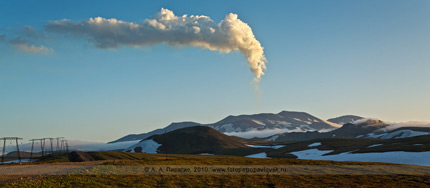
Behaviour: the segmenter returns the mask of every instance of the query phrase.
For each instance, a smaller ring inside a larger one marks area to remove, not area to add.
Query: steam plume
[[[166,43],[173,46],[194,46],[226,53],[236,50],[241,51],[247,59],[250,69],[256,76],[254,80],[258,82],[266,69],[266,60],[263,49],[259,41],[255,37],[249,25],[240,20],[236,14],[231,13],[226,15],[224,20],[217,24],[207,16],[191,15],[176,16],[173,12],[167,9],[161,9],[161,11],[151,18],[145,20],[139,24],[118,20],[114,18],[108,19],[98,17],[78,22],[67,20],[50,21],[45,27],[47,31],[59,33],[66,33],[78,36],[85,36],[99,48],[117,48],[121,46],[140,46],[153,45],[161,43]]]

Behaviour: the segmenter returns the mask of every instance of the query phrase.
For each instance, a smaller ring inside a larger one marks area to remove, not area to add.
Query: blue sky
[[[172,122],[191,121],[211,123],[230,115],[248,114],[266,112],[276,113],[283,110],[305,111],[321,118],[329,118],[347,114],[352,114],[392,121],[430,121],[430,2],[425,0],[401,1],[392,0],[368,1],[154,1],[90,1],[17,1],[0,1],[0,114],[1,136],[18,136],[28,138],[65,136],[69,138],[98,141],[109,141],[128,134],[145,132],[168,125]],[[179,16],[184,14],[209,16],[216,24],[222,21],[228,13],[234,13],[251,27],[256,39],[262,44],[267,61],[267,69],[259,84],[262,94],[258,96],[253,87],[254,74],[249,70],[247,59],[238,51],[226,53],[188,46],[172,47],[165,44],[138,47],[122,46],[118,48],[103,49],[97,48],[87,38],[59,34],[45,31],[43,27],[51,21],[66,19],[77,22],[95,17],[114,18],[128,22],[140,23],[160,12],[161,8],[169,9]],[[24,51],[11,41],[24,36],[36,46],[44,46],[49,50],[44,53]],[[34,28],[35,36],[26,35],[25,27]]]

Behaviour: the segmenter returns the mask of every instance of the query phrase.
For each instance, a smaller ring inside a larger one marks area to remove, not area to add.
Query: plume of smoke
[[[173,46],[194,46],[226,53],[236,50],[241,51],[247,59],[250,69],[255,75],[254,81],[258,82],[266,69],[266,60],[263,48],[260,43],[255,37],[250,26],[239,19],[238,15],[231,13],[226,15],[224,20],[217,24],[207,16],[191,15],[176,16],[173,12],[167,9],[161,9],[161,11],[151,18],[146,19],[140,24],[118,20],[114,18],[108,19],[97,17],[82,21],[76,22],[69,20],[62,20],[52,21],[45,25],[45,30],[52,32],[69,34],[86,37],[99,48],[116,48],[122,46],[140,46],[153,45],[161,43],[166,43]]]

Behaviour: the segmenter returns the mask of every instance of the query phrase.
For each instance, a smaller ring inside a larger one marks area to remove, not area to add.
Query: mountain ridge
[[[285,133],[259,139],[261,139],[281,142],[290,141],[303,141],[324,138],[368,138],[391,139],[404,138],[425,135],[430,135],[430,128],[424,127],[401,127],[390,130],[386,128],[391,126],[389,123],[380,120],[374,119],[361,119],[350,123],[346,123],[341,127],[337,129],[327,132],[319,132],[315,131],[301,132]]]
[[[238,132],[245,133],[251,131],[258,131],[279,129],[285,132],[306,131],[324,131],[337,128],[341,126],[335,123],[324,120],[305,112],[291,111],[282,111],[278,113],[262,113],[246,115],[230,115],[212,124],[202,124],[189,121],[174,123],[172,123],[166,127],[154,130],[146,133],[136,134],[130,134],[113,141],[108,143],[124,142],[123,141],[141,140],[147,138],[153,135],[160,134],[181,128],[196,126],[207,126],[224,133],[231,133]]]
[[[241,140],[234,137],[228,136],[208,126],[194,126],[179,129],[159,135],[154,135],[145,139],[138,143],[131,146],[123,151],[125,152],[152,153],[186,154],[221,155],[238,155],[243,156],[260,152],[271,151],[274,149],[268,148],[254,148],[247,145]]]

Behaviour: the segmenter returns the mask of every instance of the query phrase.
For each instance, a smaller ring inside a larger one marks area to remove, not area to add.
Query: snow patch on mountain
[[[370,148],[380,146],[384,144],[373,144],[375,145],[371,145],[366,148]]]
[[[342,127],[342,125],[334,123],[329,121],[324,120],[320,120],[327,124],[332,125],[330,126],[338,128]]]
[[[295,152],[291,152],[291,154],[296,155],[300,159],[322,160],[345,161],[373,162],[378,162],[397,163],[402,164],[421,165],[430,166],[430,151],[424,152],[410,152],[398,151],[378,153],[353,153],[347,152],[334,155],[324,155],[333,151],[331,150],[327,150],[309,149],[307,150],[299,151]]]
[[[394,132],[388,133],[384,133],[380,134],[372,133],[367,134],[365,137],[371,138],[388,139],[395,139],[411,137],[417,136],[426,135],[430,134],[430,133],[426,132],[417,131],[409,130],[399,130]]]
[[[126,151],[128,151],[135,152],[135,148],[141,147],[140,148],[142,153],[157,153],[158,148],[162,145],[158,143],[151,139],[149,139],[140,142],[126,149]]]
[[[317,142],[313,143],[307,146],[310,147],[314,147],[322,145],[321,144],[321,142]]]
[[[275,145],[271,146],[261,145],[247,145],[247,146],[255,148],[269,148],[278,149],[283,147],[286,145]]]
[[[274,125],[275,124],[285,126],[291,125],[292,124],[286,121],[272,121]]]
[[[280,135],[277,135],[273,136],[266,140],[271,141],[275,141],[279,136]]]
[[[245,157],[254,158],[269,158],[265,152],[261,152],[263,153],[259,153],[245,156]]]
[[[230,123],[222,125],[219,129],[224,129],[224,130],[223,132],[227,133],[231,132],[235,132],[240,131],[240,128],[235,128],[234,129],[233,124]]]
[[[260,121],[256,120],[253,119],[252,121],[260,125],[266,125]]]
[[[312,130],[312,128],[308,125],[299,125],[300,129],[305,130]]]

